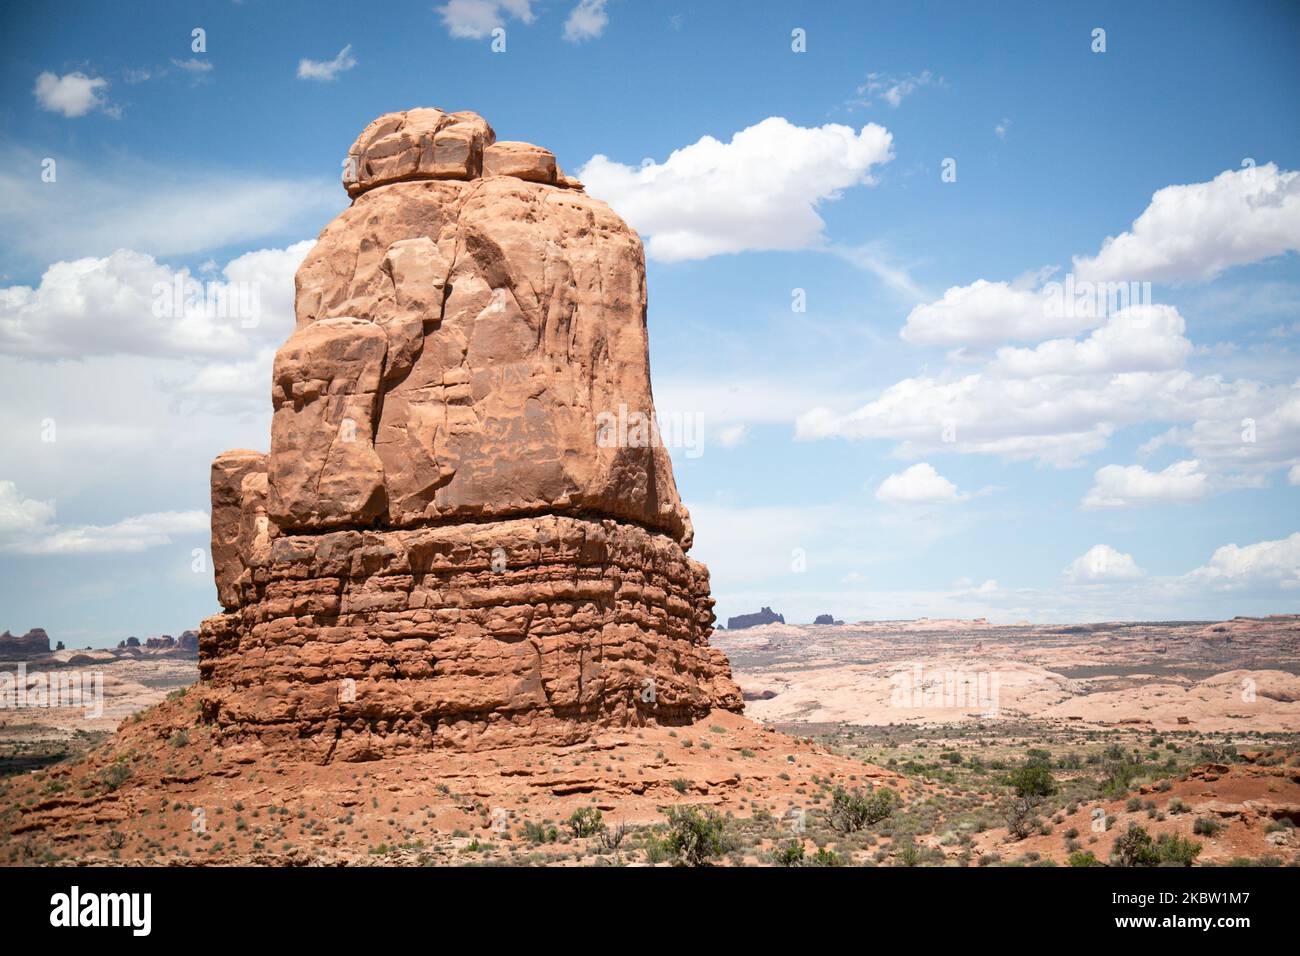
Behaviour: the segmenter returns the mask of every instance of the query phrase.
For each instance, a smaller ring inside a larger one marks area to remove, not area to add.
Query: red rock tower
[[[325,228],[296,275],[296,328],[274,359],[271,453],[228,451],[212,467],[212,549],[221,613],[202,623],[200,668],[204,709],[227,748],[289,750],[323,761],[373,759],[413,748],[506,746],[518,741],[572,743],[601,726],[694,721],[713,708],[742,708],[725,656],[707,644],[714,620],[706,567],[686,557],[693,533],[664,447],[602,433],[602,422],[623,408],[654,418],[648,362],[644,257],[640,240],[615,213],[559,170],[549,150],[501,141],[478,114],[417,109],[383,116],[368,125],[350,149],[343,180],[353,204]]]

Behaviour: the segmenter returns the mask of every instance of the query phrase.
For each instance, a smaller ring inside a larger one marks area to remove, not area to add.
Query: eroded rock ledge
[[[629,524],[549,516],[388,532],[345,531],[277,538],[241,584],[241,609],[205,620],[201,643],[205,709],[230,744],[292,748],[313,759],[367,759],[425,747],[490,748],[526,741],[568,744],[585,738],[593,724],[689,723],[717,707],[740,710],[740,696],[722,652],[707,645],[713,617],[706,567],[686,557],[675,541]]]

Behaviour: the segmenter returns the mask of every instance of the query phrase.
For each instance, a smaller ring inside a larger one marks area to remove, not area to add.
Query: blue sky
[[[346,147],[375,115],[422,104],[481,112],[503,138],[541,143],[641,232],[649,250],[651,361],[659,413],[702,426],[703,446],[671,450],[722,617],[771,604],[792,620],[959,616],[1045,621],[1210,617],[1296,611],[1300,585],[1300,258],[1300,139],[1294,91],[1300,87],[1300,15],[1293,4],[701,4],[520,0],[359,5],[251,1],[68,6],[58,16],[13,9],[0,42],[0,436],[0,630],[40,626],[77,646],[185,629],[218,608],[205,564],[208,463],[225,447],[267,447],[269,355],[291,329],[292,272],[317,233],[347,202],[337,178]],[[265,319],[252,331],[160,326],[148,313],[150,283],[181,269],[202,280],[259,282]],[[1097,315],[1046,316],[1044,290],[1066,280],[1151,283],[1150,302]],[[504,28],[505,52],[493,52],[492,27]]]

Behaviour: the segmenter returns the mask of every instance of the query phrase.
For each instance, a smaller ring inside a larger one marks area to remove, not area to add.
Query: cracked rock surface
[[[231,450],[213,464],[213,560],[223,613],[204,622],[200,649],[205,711],[231,746],[296,750],[315,760],[372,759],[413,748],[506,746],[523,739],[573,743],[601,726],[691,722],[715,708],[739,711],[742,703],[725,657],[707,643],[714,622],[706,567],[686,557],[694,532],[675,485],[669,455],[647,423],[655,421],[648,356],[644,257],[640,239],[616,214],[559,169],[551,152],[526,143],[502,142],[478,114],[422,109],[380,116],[352,144],[343,179],[353,204],[325,228],[296,275],[296,328],[274,359],[270,453]]]

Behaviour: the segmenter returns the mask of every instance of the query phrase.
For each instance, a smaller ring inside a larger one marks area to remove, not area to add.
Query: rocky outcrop
[[[773,612],[770,607],[765,606],[758,612],[735,616],[728,619],[727,630],[736,630],[774,623],[786,623],[783,615]]]
[[[574,743],[605,724],[687,723],[717,707],[739,711],[742,702],[724,655],[707,645],[713,621],[707,569],[687,557],[693,529],[676,489],[667,452],[651,435],[619,433],[609,425],[635,411],[653,420],[647,344],[644,258],[639,238],[614,213],[559,170],[549,150],[502,141],[477,114],[420,109],[380,117],[353,143],[343,179],[353,204],[325,228],[296,275],[296,329],[274,359],[270,454],[231,450],[212,464],[212,550],[218,597],[227,612],[204,622],[199,640],[204,709],[226,747],[293,749],[318,760],[363,759],[424,747],[495,747],[526,740]]]
[[[0,660],[13,660],[44,656],[50,653],[50,643],[48,635],[44,628],[33,628],[23,635],[14,635],[7,630],[0,634]]]
[[[842,624],[842,621],[838,621],[830,614],[820,614],[815,619],[813,623],[816,625],[829,625]]]

